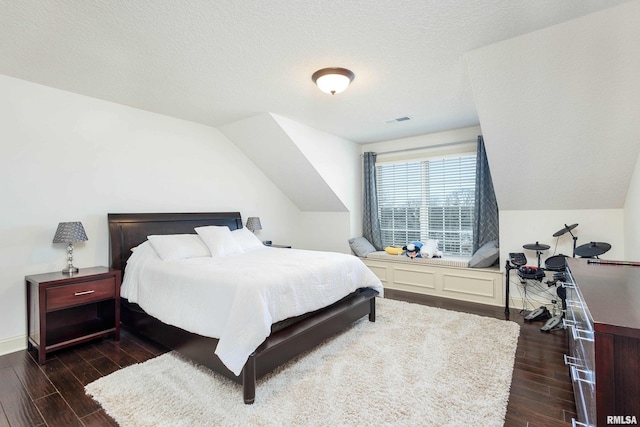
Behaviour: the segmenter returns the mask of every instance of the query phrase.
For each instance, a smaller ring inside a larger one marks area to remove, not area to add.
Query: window
[[[439,242],[439,249],[448,255],[472,255],[474,207],[475,201],[475,180],[476,158],[475,154],[459,154],[454,157],[436,158],[417,161],[405,161],[401,163],[383,163],[376,165],[378,208],[383,245],[387,246],[394,245],[404,245],[412,241],[423,241],[436,238]]]

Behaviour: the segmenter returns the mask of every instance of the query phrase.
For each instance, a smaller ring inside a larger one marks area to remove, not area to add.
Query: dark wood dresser
[[[567,307],[565,323],[568,329],[569,343],[569,355],[565,355],[565,362],[570,368],[578,416],[573,425],[584,426],[632,425],[640,422],[640,267],[589,264],[587,259],[567,258]]]

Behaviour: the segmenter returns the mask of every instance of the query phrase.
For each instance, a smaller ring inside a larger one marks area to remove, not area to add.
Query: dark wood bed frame
[[[194,334],[164,323],[146,313],[137,305],[121,299],[121,324],[136,333],[147,337],[214,371],[219,373],[242,385],[244,402],[249,404],[255,401],[256,380],[262,377],[276,368],[348,327],[356,320],[368,315],[370,321],[375,322],[375,298],[378,292],[370,288],[362,288],[334,304],[310,314],[278,323],[282,328],[272,328],[273,332],[249,357],[241,373],[237,376],[226,367],[214,353],[218,340]],[[110,264],[124,273],[127,260],[131,253],[131,249],[147,240],[147,236],[153,234],[195,234],[194,227],[213,225],[226,225],[232,230],[243,227],[239,211],[218,213],[154,213],[108,214],[110,246]]]

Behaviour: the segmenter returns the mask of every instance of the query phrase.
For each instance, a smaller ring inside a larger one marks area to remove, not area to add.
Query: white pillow
[[[262,242],[258,238],[256,235],[246,228],[240,228],[232,231],[231,233],[238,245],[244,250],[251,248],[264,246]]]
[[[230,230],[227,226],[206,226],[195,228],[195,230],[205,243],[213,257],[221,256],[225,256],[243,253],[242,247],[237,243]]]
[[[146,237],[153,248],[160,258],[165,261],[170,260],[175,260],[198,257],[209,257],[211,255],[209,250],[201,238],[195,234],[176,234],[172,235],[151,235]]]

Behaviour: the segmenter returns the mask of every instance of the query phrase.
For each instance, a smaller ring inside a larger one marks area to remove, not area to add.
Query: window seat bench
[[[381,279],[385,288],[411,292],[454,299],[500,306],[504,305],[503,296],[503,274],[498,266],[487,268],[472,268],[468,267],[469,258],[461,257],[425,258],[418,258],[412,259],[404,255],[392,255],[381,251],[371,253],[361,260]]]

